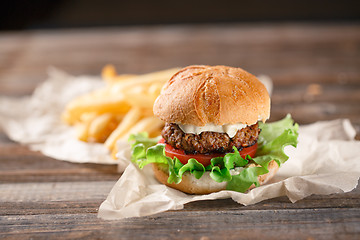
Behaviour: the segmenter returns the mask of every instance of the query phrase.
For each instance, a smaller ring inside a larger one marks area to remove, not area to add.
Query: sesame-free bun
[[[161,183],[186,193],[193,194],[207,194],[220,191],[226,189],[227,182],[218,183],[212,179],[209,175],[210,171],[206,171],[200,179],[196,179],[194,175],[189,173],[190,172],[185,172],[182,177],[182,181],[178,184],[173,183],[169,184],[167,181],[168,177],[169,177],[167,168],[155,163],[152,164],[155,177]],[[279,168],[278,164],[274,160],[269,163],[268,168],[269,172],[265,174],[258,177],[258,180],[261,186],[268,181],[275,175]],[[254,183],[249,189],[249,190],[255,187]],[[249,167],[256,167],[254,165]]]
[[[155,115],[163,121],[173,123],[189,124],[199,126],[203,126],[209,123],[219,125],[241,123],[249,125],[255,124],[259,120],[264,121],[269,118],[270,110],[270,100],[269,95],[264,85],[253,75],[240,68],[236,68],[224,66],[216,66],[194,65],[182,69],[174,75],[164,86],[160,95],[155,102],[153,110]]]

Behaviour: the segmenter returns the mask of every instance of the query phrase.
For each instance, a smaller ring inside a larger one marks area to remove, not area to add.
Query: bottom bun
[[[210,171],[206,171],[200,179],[196,179],[194,175],[188,172],[184,173],[182,177],[182,181],[178,184],[173,183],[169,184],[167,181],[169,176],[167,172],[168,171],[167,167],[159,165],[160,164],[152,163],[154,174],[157,180],[163,184],[189,194],[207,194],[220,191],[222,190],[226,190],[227,182],[223,182],[219,183],[215,181],[209,175]],[[279,168],[278,164],[274,160],[269,163],[268,168],[269,172],[265,174],[258,177],[259,184],[262,185],[271,179],[276,173]],[[255,187],[254,183],[249,189],[249,190]]]

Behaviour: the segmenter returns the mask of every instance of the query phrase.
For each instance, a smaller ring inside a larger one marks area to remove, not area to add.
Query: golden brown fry
[[[89,114],[84,114],[82,117],[82,122],[76,124],[77,136],[79,140],[84,141],[88,141],[89,133],[89,128],[92,122],[96,117],[98,115],[91,113],[87,113]]]
[[[118,95],[116,96],[112,96],[96,97],[86,96],[78,98],[68,104],[62,116],[64,121],[71,125],[76,123],[76,122],[80,121],[81,116],[86,113],[92,113],[101,114],[109,112],[115,114],[123,114],[127,112],[130,108],[130,106],[123,95]]]
[[[127,140],[130,134],[146,131],[152,137],[159,136],[164,123],[153,116],[152,107],[164,84],[179,69],[175,68],[141,75],[124,74],[119,76],[113,65],[106,65],[102,70],[101,76],[107,83],[105,87],[79,97],[71,101],[66,107],[62,115],[63,120],[70,125],[75,125],[78,131],[78,138],[83,141],[94,142],[103,142],[106,147],[111,151],[111,155],[115,159],[118,151],[116,143],[118,139]]]
[[[159,95],[163,86],[163,83],[154,83],[150,85],[147,91],[147,95],[148,94],[155,98]]]
[[[147,117],[142,119],[135,124],[134,126],[121,136],[122,141],[123,140],[127,140],[131,134],[142,132],[149,132],[149,133],[153,132],[157,130],[163,126],[163,122],[157,118],[153,116],[149,117]]]
[[[110,64],[107,64],[102,70],[102,79],[104,79],[107,83],[111,84],[131,78],[135,77],[137,75],[131,74],[124,74],[118,75],[114,66]]]
[[[151,132],[149,132],[149,137],[152,138],[157,137],[161,135],[161,131],[164,126],[164,124],[161,124],[159,128]]]
[[[87,127],[85,124],[86,123],[79,123],[75,125],[76,131],[76,133],[78,140],[86,142],[88,138],[87,132],[88,134]]]
[[[103,67],[101,75],[103,79],[113,78],[117,76],[117,73],[115,68],[114,65],[110,64],[108,64]]]
[[[142,116],[140,117],[145,118],[150,116],[154,116],[153,111],[153,109],[151,108],[145,108],[141,109],[142,114],[141,114]]]
[[[89,128],[89,135],[94,136],[99,136],[101,132],[103,132],[106,128],[113,118],[113,115],[110,113],[106,113],[96,117],[92,122]]]
[[[171,78],[171,76],[179,70],[178,68],[171,68],[173,69],[169,69],[161,71],[140,75],[137,76],[132,78],[127,81],[121,81],[113,84],[111,91],[112,94],[125,93],[123,92],[134,91],[131,89],[133,89],[138,86],[142,86],[142,87],[147,89],[150,85],[157,82],[160,83],[164,84],[165,82]]]
[[[130,128],[140,119],[141,115],[141,109],[139,108],[134,107],[125,115],[123,119],[117,127],[111,134],[108,138],[104,143],[107,148],[111,150],[114,146],[117,140],[122,137],[123,134]]]
[[[160,93],[163,83],[161,82],[155,82],[148,85],[146,84],[140,84],[128,89],[126,92],[125,89],[122,93],[130,104],[134,106],[140,107],[146,109],[152,109],[154,103],[157,97]]]
[[[127,98],[128,103],[134,107],[137,107],[146,109],[150,109],[152,110],[153,105],[156,99],[150,96],[144,94],[136,96],[137,97],[131,97],[135,95],[132,95],[130,92],[129,94],[125,94],[125,95]]]
[[[116,156],[119,150],[117,145],[115,144],[112,150],[111,151],[111,156],[113,159],[117,159],[117,156]]]
[[[106,81],[110,86],[111,87],[112,85],[122,81],[130,80],[138,75],[128,74],[122,74],[120,75],[115,76],[117,77],[105,79]]]
[[[93,142],[98,142],[103,143],[117,126],[120,121],[120,117],[111,113],[106,113],[96,117],[91,123],[89,127],[88,134],[88,141]]]

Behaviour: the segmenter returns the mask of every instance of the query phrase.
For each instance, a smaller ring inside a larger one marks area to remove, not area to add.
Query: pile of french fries
[[[160,135],[161,130],[164,124],[162,121],[154,117],[152,109],[155,100],[160,93],[161,89],[165,82],[169,80],[179,69],[175,68],[165,70],[141,75],[122,74],[118,75],[113,65],[106,65],[102,71],[102,78],[106,83],[105,87],[78,97],[68,103],[62,115],[63,122],[76,127],[78,139],[87,142],[94,142],[103,143],[110,151],[114,158],[118,151],[116,143],[119,139],[123,140],[127,140],[130,134],[147,131],[151,137]]]

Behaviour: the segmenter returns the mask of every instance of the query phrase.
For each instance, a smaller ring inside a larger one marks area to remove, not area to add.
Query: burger
[[[213,66],[197,65],[184,68],[174,74],[164,86],[161,93],[154,103],[153,111],[156,116],[165,122],[160,138],[149,138],[145,132],[129,137],[132,144],[132,161],[141,168],[148,164],[152,165],[155,178],[160,182],[168,186],[190,194],[206,194],[223,190],[231,190],[241,192],[245,192],[252,188],[264,184],[274,176],[279,168],[288,158],[284,151],[284,147],[288,145],[297,146],[298,127],[289,115],[277,122],[265,124],[270,115],[270,97],[264,85],[253,75],[240,68],[221,66]]]

